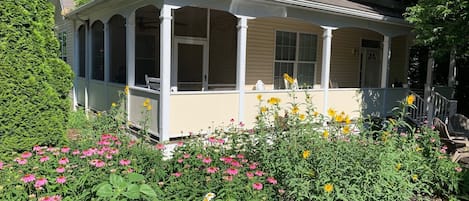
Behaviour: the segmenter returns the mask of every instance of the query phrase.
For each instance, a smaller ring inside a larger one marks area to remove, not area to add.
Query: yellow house
[[[128,121],[138,122],[141,117],[142,103],[149,97],[153,106],[150,131],[162,140],[184,136],[191,132],[203,131],[234,118],[248,127],[254,124],[258,104],[257,95],[261,94],[264,98],[279,97],[283,104],[289,101],[288,94],[292,90],[285,86],[283,75],[287,73],[296,80],[299,100],[305,97],[303,91],[310,93],[317,110],[322,113],[331,108],[356,116],[370,114],[378,116],[386,116],[397,102],[410,92],[406,87],[409,56],[409,45],[412,41],[411,26],[405,22],[398,9],[375,4],[343,0],[96,0],[72,10],[67,9],[64,0],[60,1],[63,16],[57,16],[59,32],[65,32],[67,36],[67,60],[72,65],[76,75],[73,92],[75,106],[80,105],[92,110],[106,110],[117,100],[118,92],[129,86],[128,105]]]

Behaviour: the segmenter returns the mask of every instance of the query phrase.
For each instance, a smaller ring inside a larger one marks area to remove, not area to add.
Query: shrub
[[[0,9],[0,143],[0,154],[9,155],[13,151],[24,151],[36,144],[41,145],[55,145],[63,142],[64,138],[67,114],[70,106],[68,96],[71,86],[72,72],[69,66],[58,58],[58,42],[54,34],[54,11],[53,6],[48,0],[4,0]]]

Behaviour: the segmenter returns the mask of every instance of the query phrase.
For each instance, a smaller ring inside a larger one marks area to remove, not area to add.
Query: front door
[[[177,75],[176,83],[177,81],[177,90],[182,91],[203,91],[208,89],[208,55],[207,42],[202,40],[190,39],[175,39],[175,53],[174,65],[176,68],[174,73]]]
[[[380,49],[376,48],[362,47],[361,62],[361,87],[364,88],[379,88],[380,86],[381,70]]]

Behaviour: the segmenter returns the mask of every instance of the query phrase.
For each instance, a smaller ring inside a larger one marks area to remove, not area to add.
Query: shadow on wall
[[[392,108],[399,106],[399,101],[403,100],[407,96],[408,92],[408,88],[371,88],[369,89],[362,89],[357,92],[357,97],[361,103],[360,112],[363,117],[369,116],[385,117],[391,115],[392,115]]]

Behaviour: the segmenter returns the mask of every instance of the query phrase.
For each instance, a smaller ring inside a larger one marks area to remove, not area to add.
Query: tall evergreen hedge
[[[70,107],[69,93],[72,85],[72,72],[70,66],[58,58],[59,44],[54,32],[54,6],[47,0],[0,0],[0,154],[4,156],[14,151],[30,150],[33,145],[52,145],[61,144],[65,139],[67,114]]]

